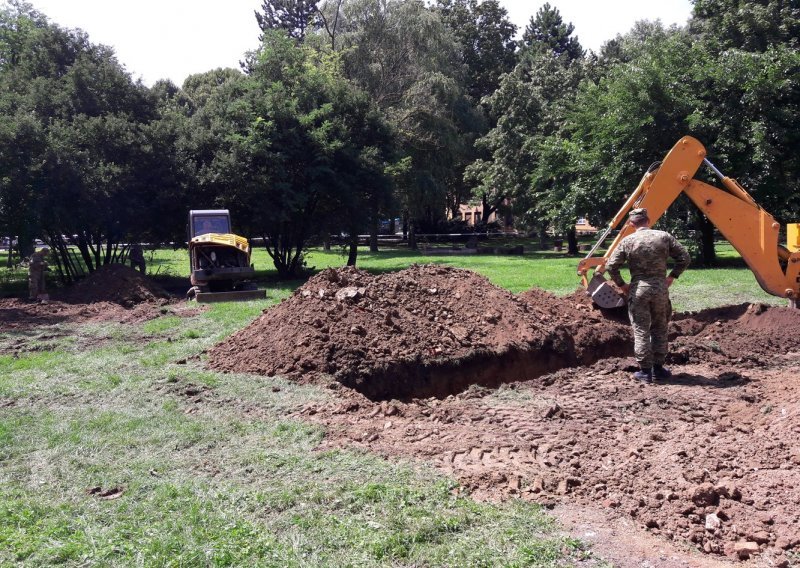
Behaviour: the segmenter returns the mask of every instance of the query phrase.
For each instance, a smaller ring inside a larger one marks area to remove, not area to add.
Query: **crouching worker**
[[[610,277],[627,297],[629,317],[633,328],[635,357],[640,368],[633,376],[638,380],[650,383],[654,378],[667,378],[672,375],[664,366],[668,350],[668,324],[671,314],[671,305],[668,289],[690,263],[689,253],[674,236],[664,231],[651,229],[647,209],[639,208],[629,212],[628,222],[635,231],[621,240],[606,264],[606,269]],[[626,285],[620,274],[620,269],[627,261],[632,281]],[[667,276],[667,262],[670,257],[675,261],[672,271]]]

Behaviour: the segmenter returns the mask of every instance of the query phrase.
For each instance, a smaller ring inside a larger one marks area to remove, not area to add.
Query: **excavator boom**
[[[600,307],[615,307],[621,305],[621,300],[604,278],[605,264],[621,240],[634,230],[627,222],[620,229],[616,237],[602,257],[593,256],[607,236],[622,223],[632,208],[646,208],[654,225],[680,194],[684,193],[706,216],[739,253],[752,271],[759,284],[767,293],[789,299],[791,305],[797,308],[800,297],[800,253],[790,240],[798,231],[798,224],[789,225],[789,249],[779,244],[780,226],[771,215],[761,208],[744,188],[733,179],[723,175],[706,157],[706,151],[700,141],[685,135],[670,151],[658,167],[649,169],[635,190],[611,221],[590,252],[578,265],[578,273],[589,293]],[[720,178],[724,190],[693,178],[703,163]],[[588,278],[589,270],[594,270],[593,279]]]

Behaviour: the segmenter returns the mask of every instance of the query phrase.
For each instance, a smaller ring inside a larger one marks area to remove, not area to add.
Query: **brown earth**
[[[595,311],[581,293],[562,299],[537,289],[514,296],[470,271],[434,266],[417,266],[377,277],[354,269],[328,270],[318,274],[286,300],[210,351],[207,364],[218,370],[289,376],[295,380],[325,382],[338,394],[332,402],[305,407],[297,415],[328,426],[324,447],[357,446],[385,455],[422,459],[457,477],[464,491],[480,499],[523,498],[563,511],[590,511],[596,526],[598,515],[604,528],[630,523],[673,551],[696,548],[706,558],[656,561],[644,555],[649,564],[611,551],[617,565],[713,565],[713,557],[750,561],[765,566],[789,566],[800,557],[800,353],[796,340],[800,311],[757,305],[742,305],[677,315],[671,325],[673,378],[647,386],[632,380],[631,333],[624,319]],[[638,546],[648,539],[627,538]]]
[[[116,321],[124,323],[133,323],[154,318],[162,314],[164,306],[174,302],[163,288],[149,278],[127,266],[115,264],[102,267],[84,279],[67,288],[52,292],[50,300],[43,302],[6,298],[0,299],[0,324],[3,329],[21,329],[37,326],[95,321]]]
[[[466,270],[430,265],[377,276],[352,268],[322,271],[278,306],[265,311],[259,319],[209,351],[209,366],[218,370],[274,375],[278,374],[305,381],[328,375],[373,399],[444,396],[475,384],[491,386],[523,379],[569,365],[589,364],[603,357],[625,354],[630,348],[630,335],[627,324],[606,321],[587,304],[562,299],[537,289],[518,296],[492,285],[486,278]]]
[[[102,302],[112,302],[127,308],[131,308],[145,302],[156,303],[170,298],[169,293],[151,279],[130,267],[122,264],[110,264],[99,268],[89,276],[55,296],[64,302],[82,304]]]

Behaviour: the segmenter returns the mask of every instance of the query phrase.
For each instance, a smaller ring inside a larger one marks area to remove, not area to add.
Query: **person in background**
[[[31,255],[29,261],[29,300],[39,300],[45,293],[45,272],[49,270],[47,261],[50,251],[49,247],[45,246]]]
[[[143,250],[140,244],[136,243],[131,246],[129,259],[132,267],[138,269],[144,275],[146,270],[146,265]]]

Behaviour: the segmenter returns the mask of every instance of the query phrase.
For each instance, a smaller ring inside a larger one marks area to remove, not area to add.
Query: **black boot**
[[[671,377],[672,373],[661,364],[655,364],[652,372],[654,377],[658,379],[667,379]]]

